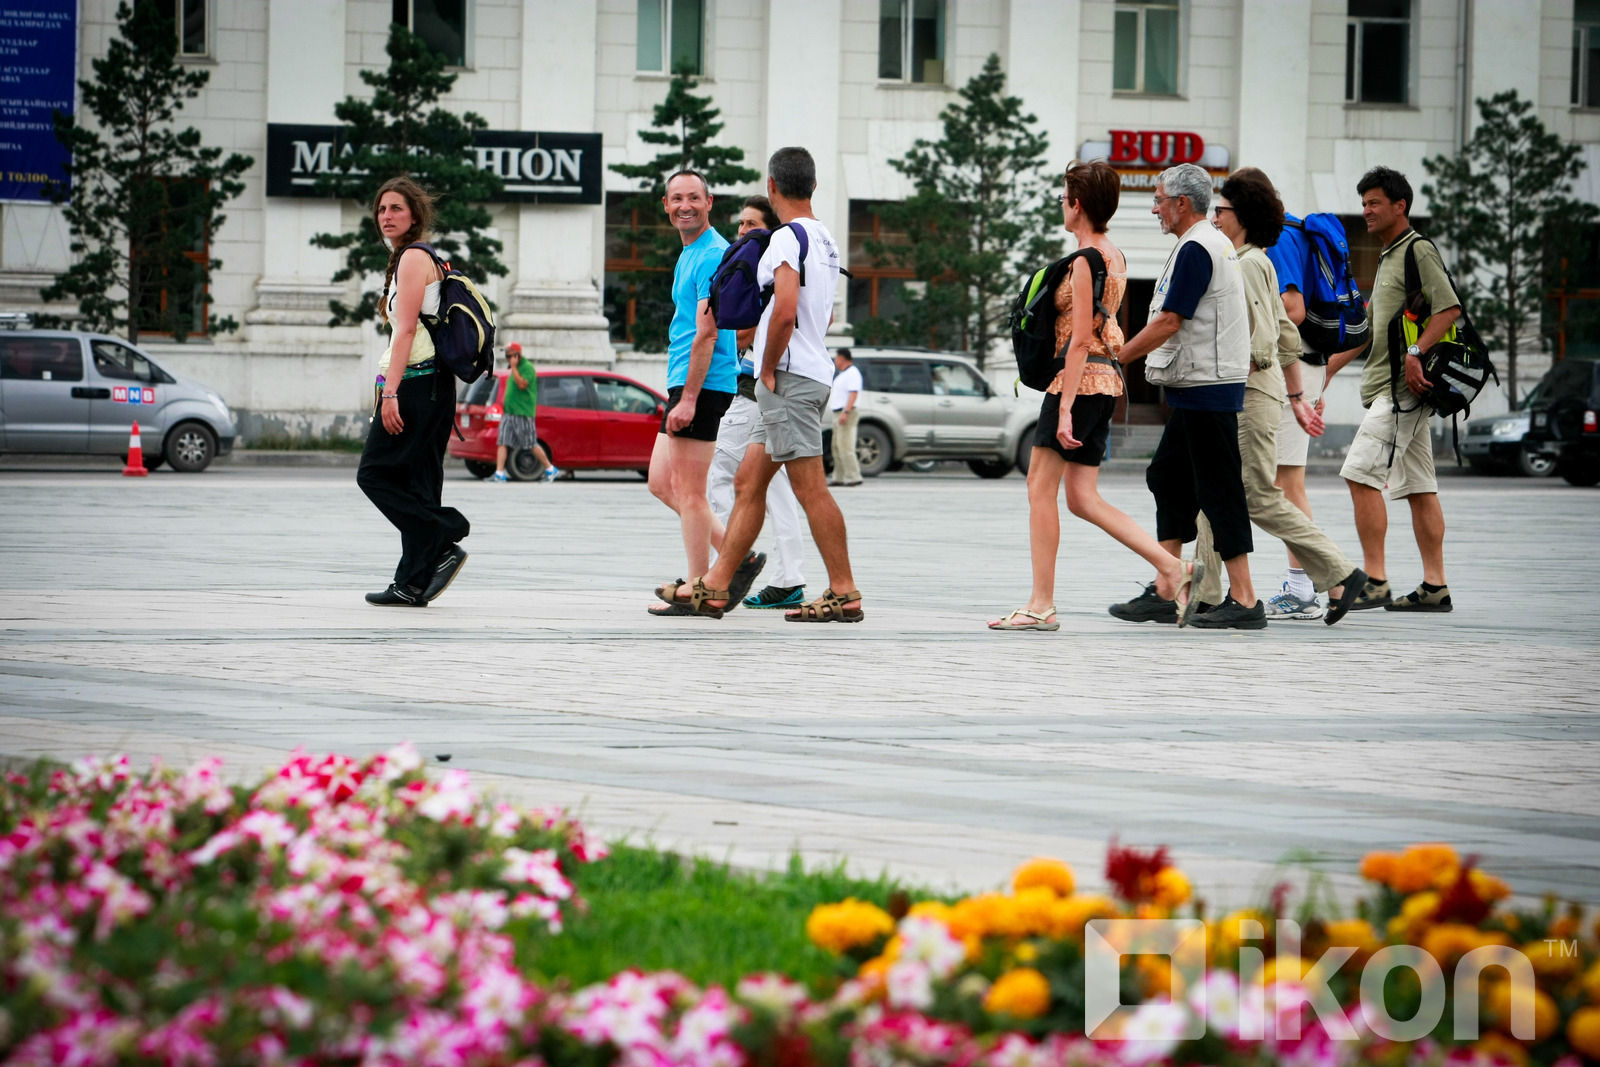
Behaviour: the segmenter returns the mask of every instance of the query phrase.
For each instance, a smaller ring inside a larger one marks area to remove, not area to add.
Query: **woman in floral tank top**
[[[1040,411],[1028,473],[1033,588],[1026,606],[987,624],[993,630],[1059,630],[1054,603],[1055,569],[1060,537],[1058,493],[1064,489],[1068,510],[1101,528],[1157,568],[1156,592],[1167,600],[1187,597],[1192,566],[1167,552],[1127,515],[1104,500],[1098,491],[1098,469],[1106,450],[1116,399],[1124,391],[1117,356],[1124,339],[1115,315],[1126,291],[1126,260],[1106,234],[1106,226],[1119,204],[1120,176],[1106,162],[1072,163],[1066,170],[1061,201],[1064,225],[1081,249],[1098,249],[1107,267],[1101,314],[1094,307],[1092,270],[1084,257],[1073,261],[1069,274],[1056,291],[1058,352],[1064,353],[1064,365],[1046,392]]]

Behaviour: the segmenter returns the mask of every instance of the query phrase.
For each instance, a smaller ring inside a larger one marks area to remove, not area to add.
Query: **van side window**
[[[151,383],[158,380],[151,364],[139,353],[128,347],[108,341],[96,340],[91,343],[96,370],[103,378]]]
[[[9,380],[42,381],[81,381],[83,377],[81,346],[75,338],[2,338],[0,342],[0,377]]]
[[[888,393],[928,394],[933,392],[933,385],[927,363],[920,360],[876,360],[864,365],[867,389]]]
[[[954,363],[934,363],[932,370],[935,393],[958,396],[979,397],[986,397],[988,393],[982,381],[966,365]]]

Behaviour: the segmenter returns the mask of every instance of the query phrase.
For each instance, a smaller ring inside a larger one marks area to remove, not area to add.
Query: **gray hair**
[[[1195,213],[1204,216],[1209,208],[1212,190],[1211,176],[1206,170],[1192,163],[1183,163],[1166,169],[1159,175],[1158,183],[1168,197],[1187,196]]]
[[[791,200],[809,200],[817,185],[815,161],[804,147],[785,147],[775,151],[769,159],[768,172],[779,194]]]

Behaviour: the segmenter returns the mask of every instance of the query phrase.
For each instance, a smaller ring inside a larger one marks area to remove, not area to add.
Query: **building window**
[[[609,320],[611,340],[619,344],[634,344],[634,327],[641,314],[659,310],[662,285],[641,284],[640,274],[659,272],[663,283],[667,288],[666,298],[670,303],[670,277],[665,269],[647,265],[645,259],[646,246],[668,225],[664,212],[653,201],[647,206],[637,206],[641,193],[607,193],[605,236],[604,310]]]
[[[881,201],[851,200],[849,211],[848,265],[852,273],[847,290],[848,310],[851,320],[859,326],[869,319],[895,319],[906,311],[904,296],[907,286],[920,286],[911,268],[887,265],[893,262],[893,257],[883,253],[881,246],[903,246],[908,244],[905,235],[887,229],[877,211]],[[863,332],[858,328],[857,337],[869,344],[880,337],[868,324]],[[880,255],[874,256],[867,249],[868,241],[880,244]]]
[[[208,31],[208,10],[209,0],[137,0],[141,6],[153,5],[163,16],[173,22],[177,45],[177,55],[181,58],[207,57],[210,53]]]
[[[1181,28],[1181,7],[1175,0],[1117,0],[1114,16],[1113,68],[1113,90],[1119,92],[1158,95],[1174,95],[1178,93]]]
[[[943,84],[945,80],[944,66],[946,14],[944,0],[879,0],[880,13],[879,64],[879,79],[915,83]]]
[[[444,56],[450,66],[469,67],[468,43],[471,38],[469,23],[469,0],[393,0],[392,22],[408,27],[433,50]]]
[[[1600,0],[1575,0],[1572,61],[1571,105],[1588,108],[1600,108]]]
[[[204,266],[210,259],[205,223],[206,183],[191,180],[160,179],[160,187],[166,199],[164,209],[153,216],[151,224],[143,234],[130,234],[130,268],[139,281],[139,297],[129,311],[142,333],[174,334],[176,325],[182,322],[184,334],[202,336],[208,333],[208,297],[204,282]],[[146,257],[175,246],[182,252],[178,262],[150,262]]]
[[[703,73],[704,0],[639,0],[637,12],[637,72],[673,74],[681,70],[697,75]]]
[[[1345,96],[1346,102],[1369,104],[1405,104],[1409,102],[1412,0],[1347,0],[1347,15]]]

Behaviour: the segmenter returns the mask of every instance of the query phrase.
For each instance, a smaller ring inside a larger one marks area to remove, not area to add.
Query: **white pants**
[[[767,584],[782,587],[803,586],[802,564],[803,550],[801,510],[790,483],[786,469],[781,469],[769,484],[766,503],[767,525],[774,537],[771,565],[765,573]],[[736,395],[720,423],[714,457],[707,476],[707,498],[712,509],[723,523],[727,523],[734,501],[734,476],[747,450],[752,424],[759,416],[756,402],[741,395]]]

